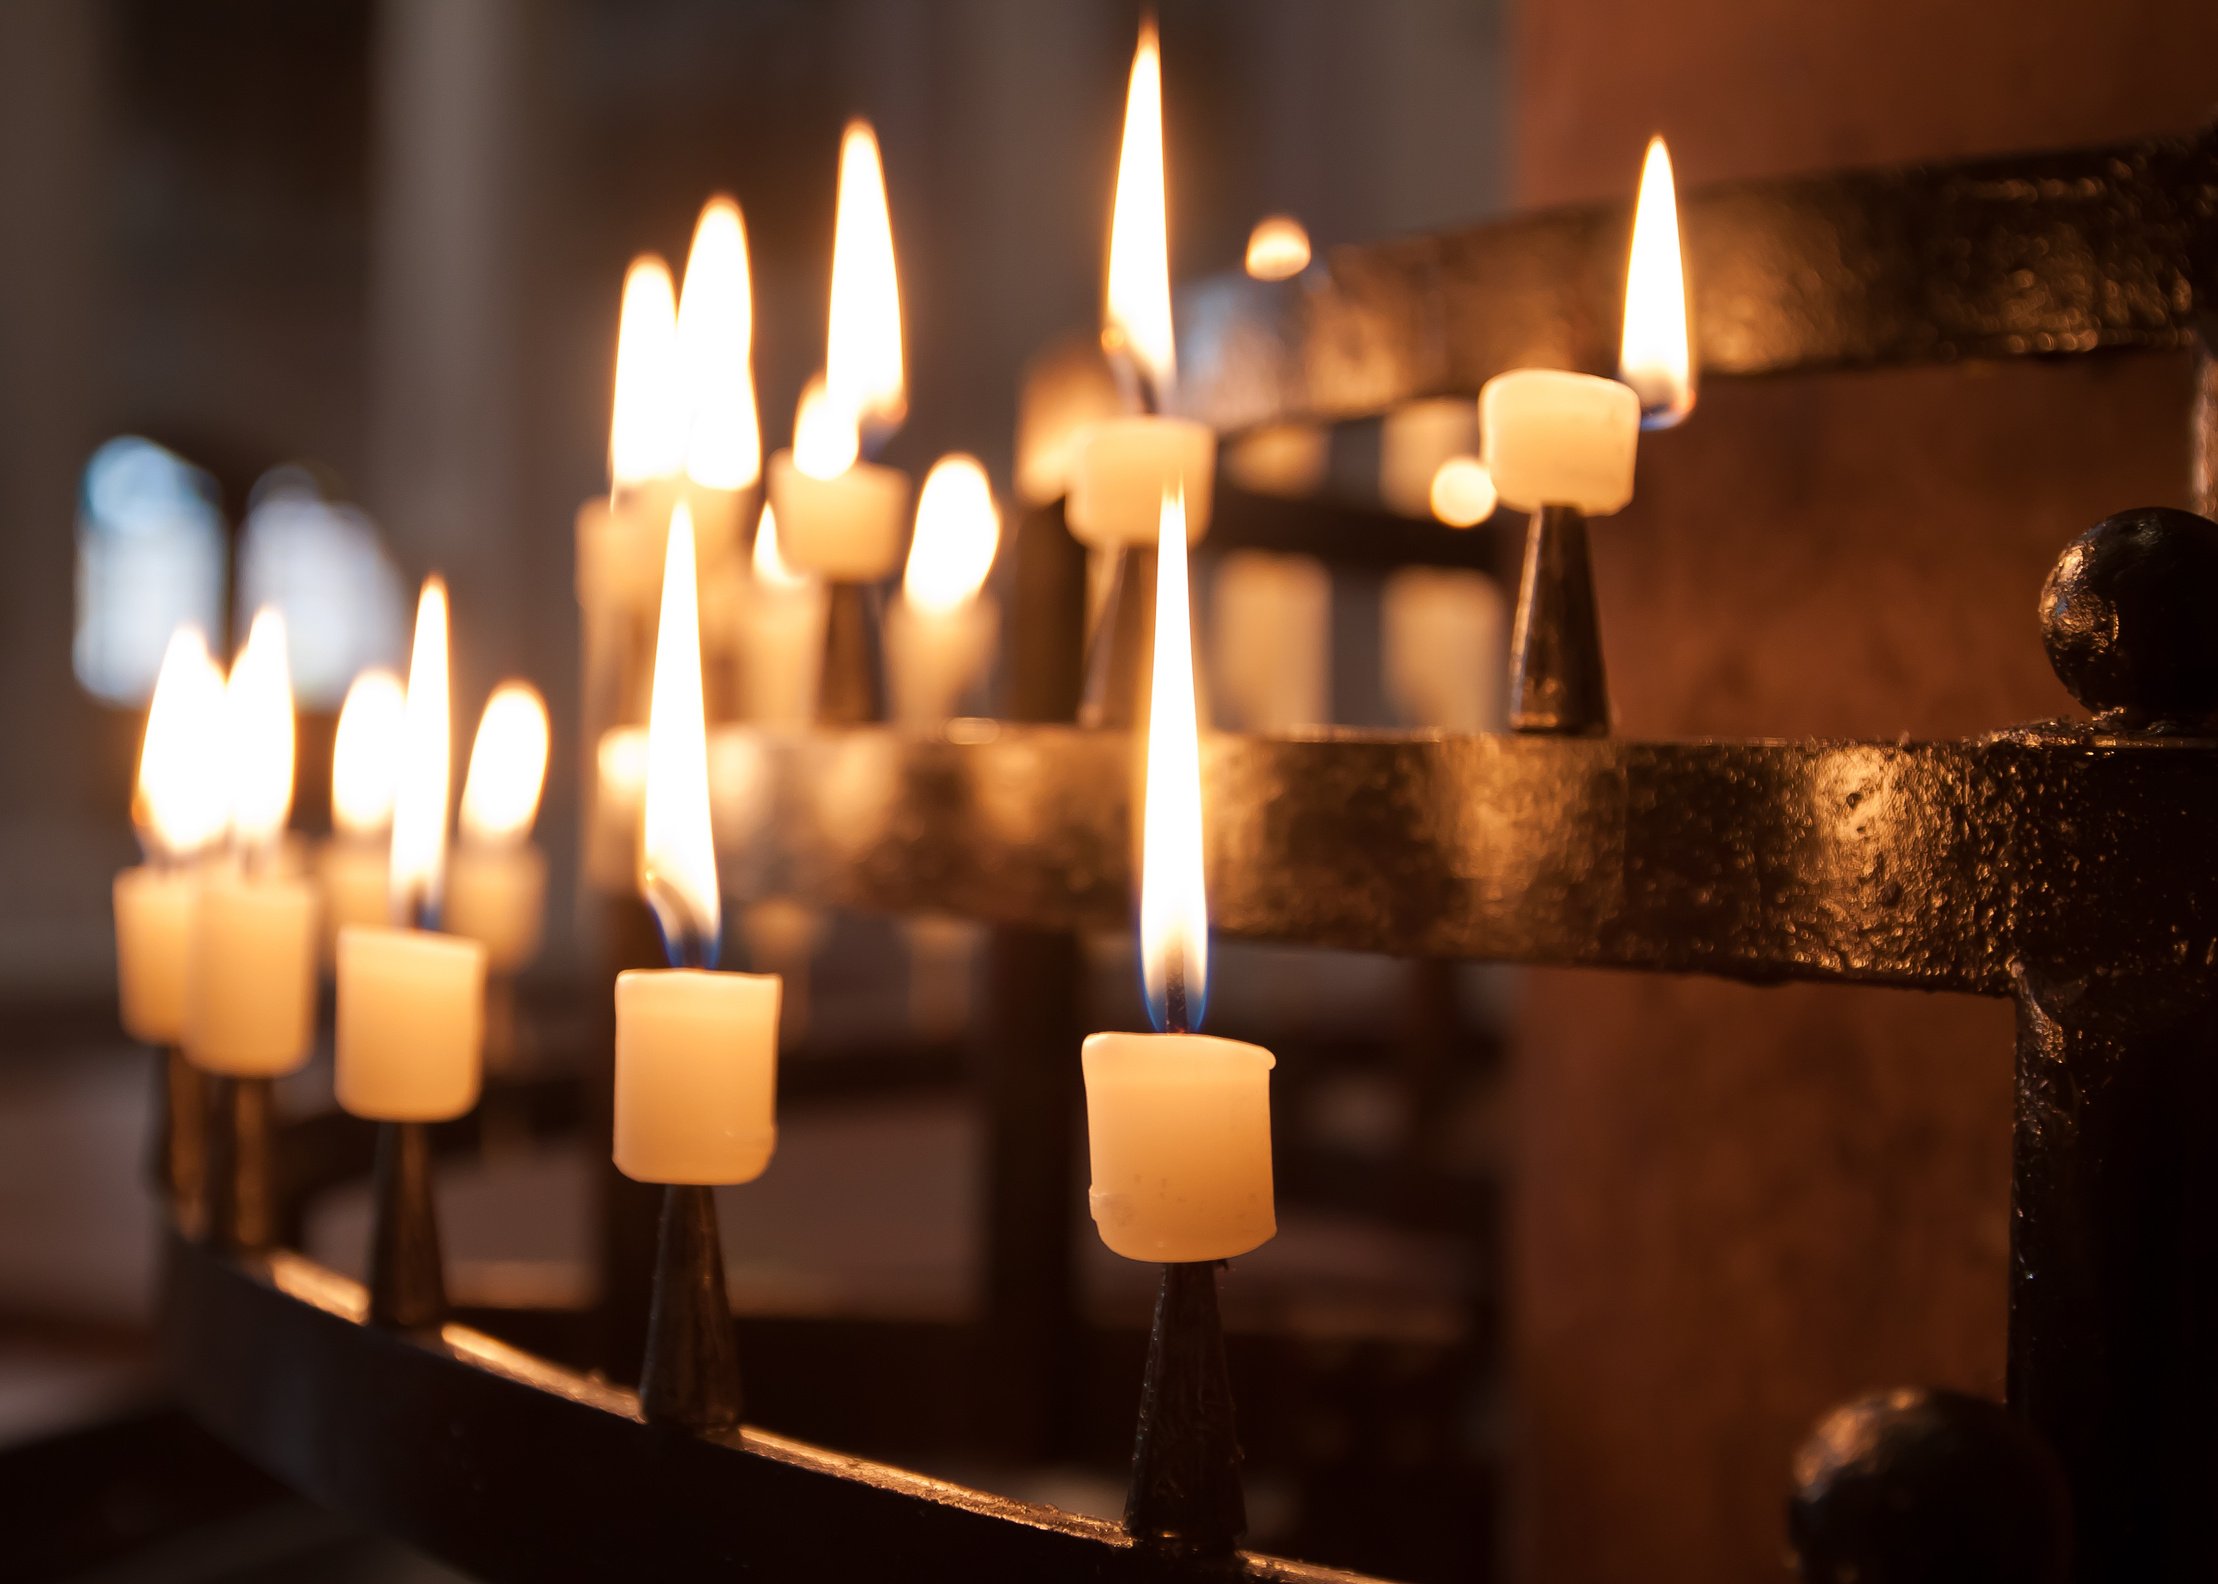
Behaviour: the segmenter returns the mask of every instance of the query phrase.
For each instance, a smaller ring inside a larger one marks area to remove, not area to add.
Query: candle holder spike
[[[1559,735],[1606,735],[1610,715],[1585,515],[1569,506],[1543,506],[1530,520],[1513,630],[1510,725],[1516,732]]]
[[[174,1221],[188,1230],[198,1230],[205,1222],[208,1173],[208,1110],[205,1078],[176,1045],[164,1048],[158,1057],[152,1169],[153,1181],[166,1198]]]
[[[278,1240],[278,1216],[275,1191],[272,1114],[272,1080],[259,1077],[225,1077],[211,1084],[214,1102],[209,1111],[207,1160],[208,1178],[208,1235],[220,1247],[237,1252],[259,1252]]]
[[[730,1430],[740,1422],[742,1403],[734,1324],[726,1288],[716,1207],[711,1186],[673,1183],[664,1189],[646,1347],[639,1387],[640,1410],[647,1422],[700,1433]]]
[[[402,1330],[434,1329],[445,1321],[447,1309],[433,1182],[429,1125],[419,1121],[389,1121],[379,1124],[373,1176],[374,1208],[369,1273],[369,1320],[374,1324]]]
[[[1141,1543],[1189,1556],[1231,1555],[1247,1525],[1236,1420],[1217,1294],[1218,1262],[1164,1264],[1151,1332],[1123,1526]]]
[[[885,672],[882,647],[882,599],[875,585],[836,580],[828,585],[823,660],[819,681],[816,721],[826,725],[876,724],[886,719]]]

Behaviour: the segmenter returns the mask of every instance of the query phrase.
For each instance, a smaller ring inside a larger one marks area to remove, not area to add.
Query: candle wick
[[[1161,392],[1127,342],[1120,336],[1113,343],[1105,344],[1105,355],[1122,404],[1130,412],[1145,416],[1158,416],[1162,409]]]

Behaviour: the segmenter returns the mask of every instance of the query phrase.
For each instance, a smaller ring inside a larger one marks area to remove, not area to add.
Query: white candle
[[[667,265],[658,257],[644,254],[629,266],[623,286],[611,417],[608,497],[587,502],[577,513],[576,573],[578,595],[589,616],[621,610],[652,611],[668,512],[682,491],[691,428],[688,389],[678,338],[676,295]]]
[[[1143,29],[1132,67],[1112,222],[1103,344],[1133,385],[1143,408],[1168,404],[1175,378],[1175,349],[1170,301],[1159,52],[1152,22]],[[1072,533],[1096,550],[1147,546],[1157,540],[1161,502],[1169,496],[1182,496],[1189,543],[1200,540],[1209,522],[1216,438],[1205,425],[1157,411],[1144,411],[1102,421],[1088,428],[1076,447],[1067,516]]]
[[[1140,930],[1149,1009],[1157,1034],[1097,1033],[1083,1047],[1094,1219],[1106,1246],[1127,1258],[1179,1262],[1224,1259],[1251,1251],[1275,1234],[1268,1091],[1272,1054],[1258,1046],[1199,1035],[1208,968],[1198,741],[1183,533],[1175,502],[1165,502],[1158,558],[1155,642],[1144,798]]]
[[[900,596],[888,611],[885,637],[893,718],[911,729],[937,729],[992,666],[999,619],[993,601],[981,592],[999,544],[999,520],[987,476],[975,457],[958,454],[942,458],[928,475],[919,498],[915,532]]]
[[[1480,399],[1484,459],[1503,503],[1529,513],[1547,506],[1570,507],[1592,517],[1614,513],[1631,501],[1641,402],[1630,388],[1614,380],[1558,370],[1523,369],[1496,376],[1484,385]]]
[[[333,756],[332,806],[335,835],[322,851],[319,866],[323,892],[326,955],[335,952],[337,932],[351,924],[379,924],[387,921],[389,904],[388,836],[395,792],[406,693],[397,674],[374,668],[358,675],[350,686],[338,721]]]
[[[494,689],[481,719],[466,777],[460,816],[461,834],[447,881],[446,926],[455,934],[484,944],[492,971],[511,975],[530,961],[541,945],[547,860],[529,836],[539,805],[549,751],[548,715],[539,694],[526,683],[507,682]]]
[[[1217,565],[1212,594],[1211,649],[1215,687],[1230,719],[1250,732],[1277,733],[1321,725],[1330,719],[1331,577],[1322,564],[1311,557],[1242,550],[1224,556]]]
[[[775,1066],[780,985],[776,977],[711,972],[721,918],[712,827],[693,545],[689,517],[681,510],[671,521],[648,729],[646,797],[640,856],[640,884],[675,958],[694,960],[700,967],[626,971],[617,979],[613,1159],[619,1170],[637,1181],[673,1184],[737,1183],[754,1179],[767,1167],[775,1142]]]
[[[275,1077],[304,1065],[312,1045],[319,940],[317,888],[284,861],[285,825],[290,813],[294,774],[294,723],[284,623],[273,608],[257,613],[224,693],[224,753],[232,777],[231,842],[242,869],[205,878],[195,912],[186,990],[184,1048],[190,1060],[207,1071],[238,1077]]]
[[[486,948],[476,941],[404,925],[439,913],[443,891],[451,762],[446,594],[441,580],[427,579],[420,597],[404,715],[400,785],[392,824],[391,916],[405,924],[394,927],[350,927],[340,934],[337,954],[336,1095],[343,1109],[378,1122],[445,1121],[475,1105],[482,1066]]]
[[[169,639],[150,706],[131,813],[152,862],[119,872],[113,886],[120,1016],[130,1037],[152,1044],[176,1044],[183,1036],[193,923],[199,888],[198,859],[223,833],[227,815],[218,744],[224,700],[223,680],[198,630],[182,626]]]

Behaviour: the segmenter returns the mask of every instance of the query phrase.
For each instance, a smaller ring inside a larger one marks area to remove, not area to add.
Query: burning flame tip
[[[1630,249],[1619,377],[1641,397],[1644,428],[1665,429],[1685,419],[1696,402],[1696,381],[1691,349],[1690,315],[1674,180],[1668,148],[1660,133],[1649,140],[1644,158]]]

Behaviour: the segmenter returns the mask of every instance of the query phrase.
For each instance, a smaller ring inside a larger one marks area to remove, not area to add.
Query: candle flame
[[[348,689],[337,724],[333,755],[333,821],[339,832],[352,837],[371,837],[383,833],[391,823],[397,789],[400,748],[404,733],[405,689],[399,677],[388,669],[374,668],[358,674]]]
[[[1469,456],[1453,456],[1444,461],[1435,472],[1429,490],[1429,501],[1433,516],[1450,527],[1467,528],[1486,520],[1498,507],[1498,494],[1490,472],[1483,461]]]
[[[1167,397],[1176,373],[1169,280],[1160,57],[1156,26],[1151,18],[1143,23],[1131,70],[1112,219],[1103,340],[1105,350],[1128,357],[1157,400]]]
[[[230,825],[233,842],[241,853],[260,857],[269,853],[281,837],[290,814],[294,788],[295,725],[285,623],[276,607],[264,607],[255,614],[247,639],[235,659],[224,694],[225,750],[232,782]]]
[[[701,212],[691,246],[675,320],[675,335],[688,409],[684,463],[687,476],[700,485],[725,490],[745,489],[759,481],[761,464],[760,426],[751,363],[753,302],[747,240],[742,214],[734,200],[721,195],[711,199]]]
[[[1668,150],[1660,135],[1647,143],[1630,249],[1619,378],[1641,397],[1644,428],[1661,429],[1675,426],[1692,411],[1696,398],[1694,370],[1690,347],[1689,310],[1673,176]]]
[[[810,477],[827,480],[839,477],[855,463],[860,452],[857,413],[834,397],[825,375],[812,376],[799,400],[795,421],[793,451],[795,467]]]
[[[1191,1032],[1199,1029],[1206,1001],[1208,940],[1197,716],[1188,593],[1186,522],[1182,496],[1166,496],[1160,516],[1150,713],[1145,774],[1140,924],[1144,987],[1151,1019],[1159,1032]]]
[[[674,289],[666,263],[652,254],[634,259],[624,280],[617,349],[609,464],[612,488],[623,490],[676,474],[684,464],[687,433]]]
[[[904,577],[904,597],[926,612],[945,613],[961,608],[977,596],[990,571],[999,543],[999,517],[985,470],[975,457],[958,453],[941,458],[928,474],[919,496],[914,535]]]
[[[459,820],[463,835],[471,841],[493,844],[516,843],[527,837],[539,807],[549,753],[549,725],[546,707],[539,693],[526,682],[510,681],[499,684],[488,700],[476,734],[464,784]]]
[[[809,581],[808,574],[795,570],[785,560],[780,550],[776,518],[772,507],[766,502],[762,508],[752,553],[752,569],[757,580],[768,587],[789,590],[805,587]]]
[[[674,509],[669,528],[649,714],[643,836],[640,852],[640,890],[654,912],[672,961],[713,965],[720,929],[720,902],[711,822],[693,522],[682,502]]]
[[[1245,255],[1245,270],[1252,278],[1268,281],[1286,280],[1298,274],[1311,262],[1312,250],[1308,233],[1298,220],[1289,215],[1275,214],[1259,220],[1251,232]]]
[[[865,120],[849,122],[842,138],[831,283],[826,378],[842,409],[887,430],[899,425],[906,413],[900,298],[884,175],[875,133]]]
[[[132,804],[132,819],[156,857],[183,862],[201,855],[221,837],[229,819],[228,794],[216,741],[223,727],[226,684],[199,629],[186,624],[175,629],[168,642],[150,703]]]
[[[404,706],[399,783],[392,826],[389,887],[390,904],[395,922],[410,927],[437,917],[442,895],[451,768],[447,593],[442,578],[427,577],[420,595]]]

